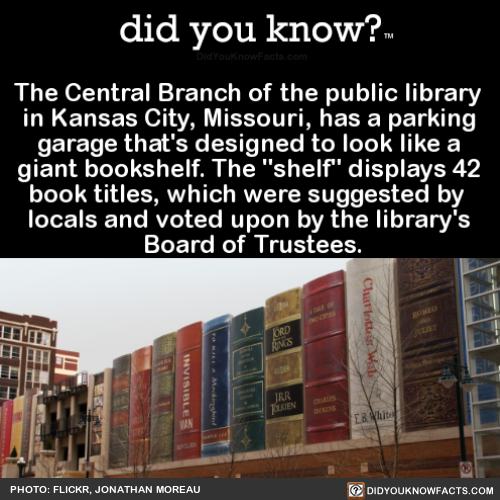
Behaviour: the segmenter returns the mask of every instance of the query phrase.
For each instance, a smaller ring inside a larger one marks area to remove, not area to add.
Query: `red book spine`
[[[3,403],[2,410],[0,432],[0,441],[1,445],[0,450],[0,478],[1,476],[1,465],[5,464],[7,459],[10,455],[11,451],[10,447],[13,410],[14,400],[9,400]]]
[[[147,346],[132,353],[131,365],[130,401],[129,420],[129,466],[134,466],[147,462],[149,457],[150,435],[150,417],[151,399],[150,395],[151,383],[152,351],[152,346]]]
[[[202,323],[198,322],[177,331],[175,389],[174,455],[175,461],[197,458],[201,457],[201,388],[202,348]]]
[[[310,444],[348,439],[349,435],[346,329],[345,298],[345,283],[343,270],[319,278],[308,283],[303,288],[303,311],[305,366],[306,432],[306,443]]]

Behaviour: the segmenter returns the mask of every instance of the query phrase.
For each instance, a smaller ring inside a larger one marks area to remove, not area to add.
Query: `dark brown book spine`
[[[452,361],[454,355],[459,349],[459,333],[454,260],[450,258],[397,258],[399,324],[402,355],[403,407],[405,426],[405,431],[411,431],[454,426],[458,425],[458,416],[455,389],[445,389],[438,381],[441,375],[446,361]]]

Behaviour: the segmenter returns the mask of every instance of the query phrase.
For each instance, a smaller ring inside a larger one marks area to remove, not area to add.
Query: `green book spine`
[[[232,380],[232,444],[234,452],[239,453],[249,451],[265,450],[265,386],[264,321],[264,308],[261,307],[236,316],[233,320],[231,337],[232,343],[231,358]]]
[[[162,336],[154,340],[153,349],[152,388],[151,413],[151,463],[158,463],[172,461],[173,457],[174,399],[175,351],[176,333],[174,332]]]
[[[305,445],[304,404],[303,349],[302,326],[302,288],[299,287],[269,298],[266,302],[265,311],[265,335],[266,377],[266,448],[280,448],[286,446]]]
[[[111,417],[109,467],[111,469],[127,467],[128,463],[129,423],[130,383],[131,367],[131,355],[127,354],[115,359],[113,363],[112,388],[112,398]]]

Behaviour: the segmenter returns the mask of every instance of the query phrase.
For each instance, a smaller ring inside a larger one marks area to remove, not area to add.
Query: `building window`
[[[0,399],[6,400],[7,399],[14,399],[17,395],[17,389],[12,387],[6,387],[0,386]]]
[[[1,347],[0,345],[0,353],[1,357],[15,359],[19,359],[20,357],[20,348],[11,346],[2,345]]]
[[[18,368],[16,367],[12,367],[5,365],[0,365],[0,378],[2,378],[16,380],[18,379]]]
[[[44,333],[43,336],[43,345],[48,346],[50,345],[50,334],[46,333]]]
[[[0,386],[0,399],[12,399],[16,398],[17,394],[17,389],[12,387],[4,387]]]
[[[30,382],[38,383],[39,381],[39,370],[27,370],[26,377],[27,381]]]
[[[41,371],[37,369],[31,370],[33,369],[28,369],[26,372],[26,378],[27,382],[37,383],[48,384],[49,379],[48,372],[48,371],[43,370]]]
[[[62,357],[60,356],[56,356],[56,363],[58,366],[62,366]]]
[[[4,339],[20,341],[21,339],[21,329],[17,328],[14,328],[7,326],[0,325],[0,338],[4,338]]]
[[[32,349],[28,349],[27,352],[27,360],[32,362],[48,364],[49,362],[49,352],[47,351],[36,350]]]
[[[41,345],[42,343],[42,338],[43,340],[45,345],[49,345],[46,342],[47,335],[49,339],[49,344],[50,342],[50,334],[43,334],[42,332],[38,331],[30,331],[29,334],[29,342],[31,343],[35,343]]]

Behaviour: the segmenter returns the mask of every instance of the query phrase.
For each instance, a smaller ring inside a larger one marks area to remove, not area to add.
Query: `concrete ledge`
[[[293,454],[298,456],[336,452],[346,450],[359,450],[374,447],[374,441],[367,438],[348,440],[310,445],[299,446],[293,449]],[[459,431],[458,427],[444,429],[437,429],[407,433],[403,433],[400,437],[400,445],[415,443],[456,439],[459,439]],[[156,464],[148,466],[148,472],[200,467],[211,465],[219,465],[228,464],[231,460],[231,455],[223,455],[219,457],[203,458]],[[241,463],[256,460],[261,460],[269,454],[269,451],[261,451],[237,454],[233,457],[235,462]],[[104,477],[122,476],[128,474],[133,474],[133,467],[111,470],[107,470]],[[472,436],[471,426],[464,426],[465,438]],[[387,446],[391,445],[394,437],[389,435],[385,437],[384,441]],[[283,450],[285,454],[292,449]]]

